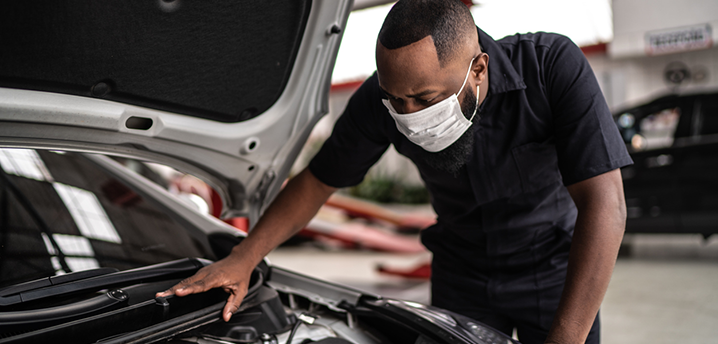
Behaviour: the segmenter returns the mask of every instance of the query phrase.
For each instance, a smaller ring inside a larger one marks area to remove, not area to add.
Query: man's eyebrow
[[[412,98],[418,98],[432,93],[436,93],[439,91],[431,90],[425,90],[421,92],[415,94],[407,95],[407,97]],[[387,95],[394,98],[399,98],[395,96],[388,92],[380,86],[380,89]]]
[[[417,98],[430,94],[439,92],[434,90],[428,89],[430,90],[425,90],[415,94],[409,95],[407,96],[413,98]]]

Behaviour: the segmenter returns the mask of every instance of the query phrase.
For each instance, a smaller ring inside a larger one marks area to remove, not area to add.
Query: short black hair
[[[475,26],[472,16],[467,6],[459,0],[400,0],[393,7],[388,14],[379,33],[379,42],[387,49],[396,49],[409,45],[431,35],[434,42],[440,64],[443,67],[447,61],[451,60],[464,42],[469,31]]]

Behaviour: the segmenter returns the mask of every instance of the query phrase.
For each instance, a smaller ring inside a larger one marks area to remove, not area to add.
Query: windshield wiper
[[[212,263],[208,260],[200,258],[186,258],[177,260],[124,271],[109,273],[105,270],[99,269],[80,272],[63,281],[60,275],[8,287],[0,290],[0,306],[6,306],[65,294],[103,289],[115,286],[149,282],[162,278],[183,277],[193,274],[199,269]],[[48,286],[46,280],[54,284]]]
[[[111,273],[118,272],[119,270],[115,268],[106,267],[95,269],[82,271],[61,275],[53,276],[35,280],[14,285],[0,289],[0,297],[10,296],[11,295],[51,286],[75,281]]]

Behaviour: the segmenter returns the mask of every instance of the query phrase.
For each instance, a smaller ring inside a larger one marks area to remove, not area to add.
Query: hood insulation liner
[[[15,1],[4,4],[0,19],[0,87],[37,90],[100,98],[224,122],[238,122],[252,118],[270,108],[282,93],[291,73],[311,7],[311,0],[214,1],[157,0],[151,1],[126,1],[62,0],[46,2]]]

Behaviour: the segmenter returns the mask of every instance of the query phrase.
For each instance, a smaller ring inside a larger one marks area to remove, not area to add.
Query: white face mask
[[[420,146],[425,150],[431,152],[438,152],[443,150],[459,139],[470,126],[478,108],[479,89],[477,85],[476,102],[476,107],[470,119],[464,117],[458,97],[465,85],[471,70],[472,59],[463,84],[459,92],[431,106],[416,112],[405,114],[398,114],[387,99],[381,100],[395,121],[398,130],[412,142]]]

